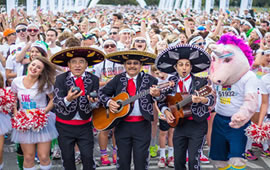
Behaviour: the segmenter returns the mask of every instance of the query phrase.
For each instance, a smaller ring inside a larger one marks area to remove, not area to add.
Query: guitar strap
[[[139,72],[136,82],[136,95],[141,85],[143,74],[144,76],[144,72],[142,71],[140,72]]]
[[[189,90],[190,94],[193,94],[195,90],[195,77],[193,76],[191,76],[192,80],[191,83],[191,87],[190,89],[189,87],[190,91]]]

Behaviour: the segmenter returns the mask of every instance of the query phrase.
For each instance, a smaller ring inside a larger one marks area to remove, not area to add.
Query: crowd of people
[[[50,154],[54,158],[62,158],[64,168],[68,170],[76,169],[75,164],[82,162],[84,169],[95,169],[96,165],[93,159],[94,135],[98,135],[98,142],[100,150],[100,166],[115,164],[117,169],[130,170],[131,154],[134,160],[135,170],[148,169],[149,155],[153,158],[159,156],[158,167],[163,168],[167,166],[178,170],[184,169],[187,161],[190,169],[198,169],[200,163],[209,163],[208,155],[204,155],[202,151],[202,145],[211,145],[212,124],[216,114],[214,108],[215,94],[207,97],[192,97],[192,103],[201,103],[203,107],[208,107],[210,112],[201,118],[189,117],[178,123],[175,128],[169,125],[174,119],[165,101],[166,95],[155,86],[173,79],[175,83],[173,92],[191,93],[208,83],[208,69],[210,65],[210,56],[212,52],[209,46],[216,43],[222,35],[229,34],[242,39],[251,49],[255,58],[250,70],[257,75],[256,81],[260,82],[257,88],[259,106],[251,121],[261,126],[264,122],[269,120],[269,90],[267,84],[267,76],[270,71],[270,12],[251,12],[245,9],[241,17],[238,11],[213,11],[210,15],[203,11],[199,12],[189,9],[185,10],[164,11],[154,8],[144,9],[132,6],[100,6],[76,12],[72,11],[54,14],[50,11],[44,14],[38,7],[36,16],[27,16],[23,10],[12,10],[9,16],[4,13],[0,14],[0,72],[0,88],[10,89],[18,101],[12,113],[6,114],[0,112],[0,170],[4,169],[3,150],[5,135],[11,131],[11,140],[17,144],[17,161],[20,169],[35,170],[35,157],[40,161],[40,169],[47,170],[51,168]],[[112,112],[117,112],[120,105],[110,98],[126,91],[131,97],[146,89],[150,89],[149,94],[131,104],[132,108],[129,115],[116,124],[114,128],[100,131],[96,131],[91,122],[92,110],[97,108],[99,104]],[[14,127],[14,122],[20,119],[20,115],[39,114],[44,114],[45,125],[37,130],[29,126],[27,130],[20,130]],[[265,142],[258,145],[248,137],[245,146],[244,158],[248,160],[258,160],[251,148],[255,145],[261,148],[261,156],[270,157],[269,143]],[[200,63],[207,65],[204,69],[195,69],[190,56],[196,49],[202,53]],[[178,51],[188,57],[175,60],[169,59],[173,50]],[[113,151],[111,158],[107,151],[109,138],[112,137]],[[171,66],[169,70],[163,68],[160,62]],[[191,112],[189,104],[184,112]],[[99,96],[89,94],[96,91]],[[195,86],[192,81],[199,81]],[[80,88],[74,90],[75,86]]]

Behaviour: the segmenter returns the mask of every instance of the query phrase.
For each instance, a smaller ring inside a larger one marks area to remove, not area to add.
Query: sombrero
[[[152,53],[142,51],[132,50],[128,50],[130,51],[125,51],[115,52],[108,54],[106,58],[107,59],[113,62],[121,64],[124,64],[125,61],[131,59],[139,60],[143,65],[151,65],[155,63],[156,55]]]
[[[56,53],[50,58],[51,62],[57,65],[61,66],[66,67],[69,60],[76,57],[81,57],[85,58],[88,63],[88,66],[91,66],[97,64],[101,62],[105,59],[105,54],[101,51],[94,48],[88,47],[72,47],[58,52]]]
[[[187,44],[183,44],[185,45],[179,45],[167,48],[156,58],[155,63],[156,67],[161,71],[169,74],[173,74],[176,75],[177,73],[174,67],[180,59],[186,59],[190,60],[192,67],[191,73],[198,73],[207,69],[210,65],[210,58],[208,53],[202,49],[196,46]]]

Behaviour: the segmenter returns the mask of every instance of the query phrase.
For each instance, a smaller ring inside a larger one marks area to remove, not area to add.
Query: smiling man
[[[151,139],[151,121],[153,121],[153,97],[156,97],[160,95],[160,91],[152,86],[157,84],[157,79],[141,71],[143,65],[153,64],[155,59],[155,55],[150,53],[131,50],[133,51],[124,51],[112,53],[107,55],[107,59],[116,63],[124,64],[126,72],[117,75],[100,90],[99,94],[99,98],[104,107],[108,107],[112,113],[117,113],[119,106],[116,101],[115,101],[110,98],[126,91],[131,97],[145,90],[151,89],[149,94],[135,101],[127,116],[116,124],[115,128],[115,132],[116,144],[118,148],[117,153],[118,158],[117,163],[117,170],[131,170],[131,154],[133,151],[133,157],[135,168],[137,170],[148,169],[149,148]]]
[[[85,71],[87,67],[98,63],[104,60],[104,55],[101,51],[88,47],[73,47],[57,53],[53,56],[51,58],[52,63],[65,67],[68,66],[70,71],[61,74],[56,77],[54,96],[54,102],[56,117],[56,127],[59,134],[58,140],[61,151],[63,161],[63,165],[66,170],[72,170],[76,169],[75,163],[74,148],[76,142],[80,150],[83,167],[84,170],[91,170],[95,169],[95,164],[93,158],[93,153],[94,143],[92,127],[90,120],[91,115],[97,101],[97,99],[90,98],[90,93],[99,89],[99,80],[97,76]],[[81,90],[72,90],[75,86]]]

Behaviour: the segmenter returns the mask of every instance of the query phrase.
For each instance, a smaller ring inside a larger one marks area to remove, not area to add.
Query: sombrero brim
[[[198,47],[191,45],[186,44],[184,45],[179,45],[167,48],[159,55],[155,61],[155,64],[160,71],[170,74],[172,74],[176,75],[177,73],[174,67],[180,59],[186,59],[190,60],[192,67],[191,73],[198,73],[203,71],[209,68],[210,66],[210,57],[208,53],[202,49]]]
[[[91,66],[99,63],[105,60],[105,54],[101,51],[94,48],[88,47],[72,47],[58,52],[55,54],[50,58],[51,62],[57,65],[65,67],[67,66],[69,60],[76,57],[80,57],[85,58],[88,63],[88,66]]]
[[[108,54],[107,53],[106,59],[107,59],[113,62],[121,64],[124,64],[125,61],[132,59],[138,60],[144,65],[151,65],[155,63],[156,55],[152,53],[140,51],[132,50],[128,50],[130,51],[125,51],[115,52]]]

